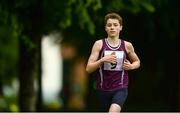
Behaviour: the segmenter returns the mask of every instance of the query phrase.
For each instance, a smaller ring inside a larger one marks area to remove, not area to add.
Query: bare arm
[[[123,65],[123,68],[126,70],[131,70],[136,69],[140,67],[140,60],[134,50],[134,49],[133,45],[129,42],[125,42],[125,46],[127,51],[127,54],[130,60],[129,62],[127,59],[126,59]]]
[[[94,71],[98,68],[99,68],[102,63],[102,61],[100,60],[96,60],[98,59],[99,53],[102,47],[102,42],[103,41],[99,40],[95,42],[92,49],[91,54],[88,61],[86,68],[86,70],[89,74],[90,73]]]
[[[116,61],[116,56],[114,55],[110,55],[103,57],[102,58],[98,60],[98,58],[100,51],[102,47],[102,40],[99,40],[95,42],[92,49],[91,54],[88,61],[86,68],[86,70],[88,73],[92,73],[93,72],[101,66],[104,62],[115,63]]]

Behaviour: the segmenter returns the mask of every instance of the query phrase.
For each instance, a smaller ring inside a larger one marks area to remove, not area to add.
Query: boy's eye
[[[107,28],[108,27],[112,26],[112,24],[107,24]]]
[[[110,27],[113,26],[117,27],[119,25],[117,23],[111,24],[110,23],[106,25],[108,26],[106,27]]]

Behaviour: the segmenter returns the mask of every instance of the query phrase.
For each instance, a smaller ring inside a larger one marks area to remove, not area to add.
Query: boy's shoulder
[[[133,44],[129,41],[121,39],[122,40],[124,41],[125,45],[131,45]]]
[[[102,43],[104,39],[102,38],[97,40],[96,39],[95,43],[102,44]]]

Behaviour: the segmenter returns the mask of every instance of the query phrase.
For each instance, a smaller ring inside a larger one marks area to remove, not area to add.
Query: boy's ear
[[[107,31],[106,26],[105,24],[104,28],[106,32]]]
[[[123,28],[122,24],[120,27],[120,30],[124,29]]]

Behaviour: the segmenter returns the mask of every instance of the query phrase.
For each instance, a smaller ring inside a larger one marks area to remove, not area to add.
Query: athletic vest
[[[127,88],[128,86],[128,72],[122,69],[122,65],[125,59],[126,59],[127,53],[125,48],[125,44],[124,40],[121,39],[121,40],[118,46],[116,47],[111,47],[108,42],[106,37],[106,39],[102,39],[103,44],[101,49],[100,52],[98,59],[99,59],[105,56],[106,55],[115,54],[117,58],[117,62],[115,64],[109,63],[103,63],[97,71],[96,74],[96,86],[97,90],[110,91],[117,90],[115,89]]]

